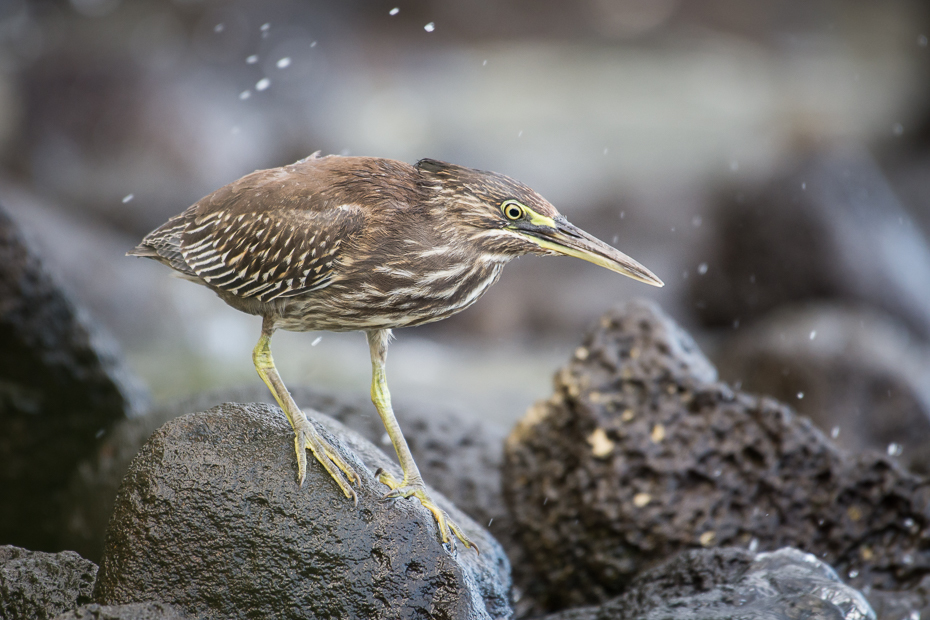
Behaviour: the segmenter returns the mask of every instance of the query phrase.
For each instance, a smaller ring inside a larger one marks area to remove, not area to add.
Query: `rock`
[[[716,358],[722,377],[748,391],[767,394],[793,405],[799,412],[810,417],[822,430],[833,434],[837,444],[855,454],[867,449],[889,452],[912,470],[925,474],[930,472],[930,350],[910,336],[907,329],[889,317],[873,311],[829,305],[792,307],[771,313],[752,326],[734,332],[717,352]]]
[[[718,209],[719,236],[708,245],[714,251],[707,261],[707,274],[691,280],[691,296],[699,315],[706,324],[728,326],[739,320],[744,324],[787,302],[830,299],[876,307],[898,318],[925,339],[930,338],[930,247],[921,228],[913,223],[873,159],[862,150],[836,148],[813,156],[792,172],[756,192],[741,192]]]
[[[62,510],[62,497],[69,475],[80,460],[96,452],[98,435],[113,423],[137,412],[145,401],[140,389],[121,363],[113,345],[100,334],[47,274],[39,257],[29,248],[12,222],[0,206],[0,486],[3,490],[3,500],[0,504],[0,539],[33,549],[58,550],[58,516]]]
[[[555,395],[533,407],[509,436],[505,450],[504,489],[531,568],[536,572],[539,586],[532,594],[551,610],[601,602],[620,593],[637,573],[683,550],[696,547],[739,546],[765,551],[793,545],[835,566],[856,588],[897,592],[915,587],[930,570],[930,483],[909,473],[881,454],[852,459],[833,445],[811,422],[775,400],[736,392],[715,380],[715,371],[688,336],[652,303],[635,302],[608,313],[588,335],[571,362],[556,375]]]
[[[787,618],[804,618],[810,620],[858,620],[875,619],[876,615],[860,592],[843,584],[832,569],[812,555],[790,548],[757,555],[738,548],[690,550],[638,576],[624,594],[598,607],[589,607],[546,616],[545,620],[726,620],[734,618],[758,620],[783,620]]]
[[[470,417],[466,412],[450,407],[440,410],[409,402],[395,412],[416,461],[426,481],[477,522],[488,528],[503,545],[512,559],[520,553],[512,532],[512,524],[505,506],[500,486],[500,468],[506,431],[502,428]],[[274,405],[274,398],[257,377],[253,385],[204,393],[190,399],[151,411],[148,415],[118,423],[103,439],[98,453],[80,464],[70,482],[67,511],[62,516],[65,545],[98,562],[102,556],[104,535],[119,485],[133,458],[155,430],[180,415],[195,411],[202,411],[225,402],[262,402]],[[291,393],[302,408],[324,412],[377,445],[382,446],[396,460],[380,418],[369,399],[361,396],[335,395],[304,387],[296,387]],[[278,409],[278,415],[284,420],[284,414]]]
[[[7,620],[44,620],[89,601],[97,572],[96,565],[71,551],[52,553],[32,551],[8,545],[0,547],[0,618]]]
[[[53,620],[186,620],[184,616],[171,606],[155,602],[147,603],[133,603],[124,605],[104,606],[97,604],[85,605],[57,616]]]
[[[306,411],[323,434],[336,445],[361,476],[358,507],[347,500],[326,472],[311,458],[304,487],[297,486],[292,430],[278,409],[265,405],[221,405],[205,413],[182,416],[165,425],[151,437],[131,465],[118,494],[94,596],[98,603],[115,604],[154,599],[167,602],[187,614],[201,618],[288,617],[399,617],[497,618],[509,616],[509,562],[491,535],[437,493],[435,499],[482,549],[480,555],[459,545],[451,555],[440,542],[432,515],[415,500],[380,502],[385,490],[372,474],[380,466],[399,474],[399,469],[373,445],[325,416]]]

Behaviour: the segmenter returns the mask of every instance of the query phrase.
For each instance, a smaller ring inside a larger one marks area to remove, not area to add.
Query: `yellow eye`
[[[516,201],[514,200],[506,200],[501,206],[503,212],[506,218],[513,221],[524,217],[525,213],[525,207]]]

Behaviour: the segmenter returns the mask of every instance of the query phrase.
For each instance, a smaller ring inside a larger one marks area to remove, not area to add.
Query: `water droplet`
[[[263,91],[269,88],[270,84],[270,79],[266,78],[263,78],[256,83],[255,88],[258,91]]]
[[[216,24],[214,27],[214,32],[217,33],[223,32],[225,28],[225,24],[221,22],[221,23]]]
[[[696,227],[696,228],[701,226],[703,221],[701,216],[694,216],[692,219],[692,226]]]
[[[619,239],[619,235],[614,235],[612,239],[612,244],[615,245],[616,245]]]
[[[698,272],[700,275],[704,275],[707,273],[708,269],[708,264],[704,262],[703,262],[699,264],[698,268]]]
[[[519,137],[517,138],[522,137],[523,133],[523,130],[520,130],[517,135]]]
[[[849,571],[848,575],[850,579],[853,579],[859,576],[859,571],[855,569]]]
[[[315,40],[311,42],[310,47],[312,48],[316,47],[317,43],[317,41]]]
[[[799,400],[804,398],[804,392],[798,392],[797,395],[797,397]]]
[[[239,100],[245,100],[251,97],[251,91],[249,90],[244,90],[246,91],[242,91],[239,95]]]
[[[927,47],[928,43],[928,39],[927,35],[919,35],[918,38],[917,42],[920,47]]]
[[[899,444],[892,442],[887,446],[887,452],[888,456],[897,456],[901,455],[903,451],[903,447]]]
[[[382,436],[381,439],[381,443],[386,446],[391,444],[391,439],[389,435],[385,432]]]
[[[487,527],[489,528],[493,522],[494,518],[492,517],[489,521]]]
[[[128,194],[122,198],[122,203],[125,204],[133,200],[134,199],[134,195],[135,194],[132,193]]]
[[[286,68],[287,67],[291,64],[291,58],[289,57],[284,57],[280,59],[279,59],[276,64],[277,68],[282,69]]]
[[[801,185],[801,189],[804,191],[806,191],[806,182],[802,182]]]
[[[95,438],[97,439],[101,438],[105,434],[105,430],[104,428],[100,428],[95,434]]]
[[[398,14],[400,10],[398,7],[397,7],[390,9],[389,14],[390,16],[394,16]]]
[[[603,151],[603,155],[607,155],[609,151],[608,147],[604,147]]]
[[[434,22],[430,22],[424,26],[424,30],[427,32],[432,32],[435,30],[435,26]]]
[[[914,519],[909,517],[905,518],[903,522],[905,526],[909,529],[913,527],[914,527],[915,523]]]
[[[483,59],[482,66],[486,66],[488,62],[486,59],[484,61]]]
[[[896,136],[900,136],[904,133],[904,128],[902,124],[900,123],[895,123],[892,127],[893,134]]]
[[[548,497],[545,497],[543,503],[544,507],[546,505],[548,501]]]
[[[750,541],[748,546],[748,550],[753,553],[757,551],[759,544],[759,542],[757,538],[753,537]]]
[[[809,339],[812,340],[814,340],[815,339],[817,334],[816,330],[812,330],[809,335]]]
[[[831,437],[831,438],[835,439],[839,437],[840,431],[840,427],[838,426],[833,426],[830,433]]]
[[[621,218],[619,219],[624,219],[625,215],[625,211],[621,211],[619,217]]]
[[[270,28],[270,23],[264,23],[260,28],[261,31],[263,32],[267,32]]]
[[[322,336],[319,336],[313,340],[311,344],[311,346],[315,347],[316,346],[321,342],[322,338]]]
[[[259,58],[258,55],[254,54],[249,56],[246,59],[246,63],[249,64],[256,64]]]

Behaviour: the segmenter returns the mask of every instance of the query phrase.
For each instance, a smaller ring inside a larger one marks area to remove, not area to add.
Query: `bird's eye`
[[[525,213],[524,208],[520,203],[509,199],[502,204],[502,210],[506,218],[513,221],[523,217]]]

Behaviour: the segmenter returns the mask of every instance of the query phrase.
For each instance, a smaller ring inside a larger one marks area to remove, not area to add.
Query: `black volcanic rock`
[[[59,515],[64,511],[63,495],[69,476],[79,461],[95,452],[99,434],[117,421],[140,410],[144,398],[128,371],[123,367],[112,344],[97,331],[46,271],[41,261],[0,206],[0,487],[3,497],[0,503],[0,541],[38,550],[59,550]]]
[[[97,569],[96,565],[71,551],[49,553],[27,550],[12,546],[0,546],[0,618],[7,620],[45,620],[82,604],[90,602]]]
[[[599,606],[575,609],[546,616],[543,620],[730,620],[737,618],[744,620],[866,620],[875,618],[875,614],[861,593],[843,584],[834,571],[811,555],[788,547],[769,553],[754,554],[742,549],[726,548],[689,550],[662,564],[639,575],[624,594]]]
[[[915,587],[930,571],[930,484],[881,455],[853,459],[835,447],[812,423],[777,401],[736,392],[716,381],[715,372],[691,339],[652,303],[629,303],[605,315],[556,378],[555,395],[535,405],[509,436],[505,451],[504,491],[538,588],[529,594],[551,610],[601,602],[622,592],[635,574],[684,550],[697,547],[738,546],[767,551],[791,545],[812,553],[849,577],[851,585],[876,591],[899,591]]]
[[[325,470],[311,458],[304,487],[297,486],[292,431],[278,410],[267,405],[228,405],[174,419],[154,434],[133,461],[117,496],[95,593],[97,602],[107,605],[159,599],[197,618],[277,617],[282,618],[349,617],[382,618],[496,618],[509,616],[510,564],[496,540],[438,493],[433,496],[481,548],[480,556],[459,544],[452,554],[440,543],[432,515],[415,500],[380,501],[386,489],[372,475],[379,466],[390,469],[400,478],[400,471],[382,452],[354,433],[308,409],[307,414],[361,476],[358,507],[346,499]]]
[[[731,333],[715,355],[722,377],[748,391],[766,394],[791,404],[801,413],[808,416],[841,447],[855,453],[868,449],[887,452],[913,471],[923,474],[930,472],[930,349],[900,324],[887,315],[859,308],[817,304],[786,308],[770,313],[752,325]]]
[[[185,620],[185,616],[182,615],[169,605],[154,602],[146,603],[132,603],[124,605],[108,606],[102,606],[98,604],[83,605],[75,609],[57,616],[52,620]]]
[[[409,402],[396,409],[396,415],[424,479],[478,523],[488,528],[504,546],[513,561],[520,549],[513,541],[512,527],[500,489],[500,469],[506,432],[504,428],[476,419],[453,407],[438,408]],[[208,392],[184,401],[154,410],[144,416],[119,422],[103,439],[96,454],[82,462],[72,477],[68,495],[68,510],[61,514],[61,529],[65,546],[94,561],[99,561],[102,555],[104,534],[119,485],[133,458],[152,433],[170,420],[187,413],[204,410],[226,402],[260,402],[275,405],[273,396],[257,377],[252,385]],[[359,395],[336,395],[297,385],[291,393],[299,406],[325,413],[387,451],[392,459],[396,458],[385,433],[384,426],[369,398]],[[278,410],[279,419],[284,420],[284,413]]]

